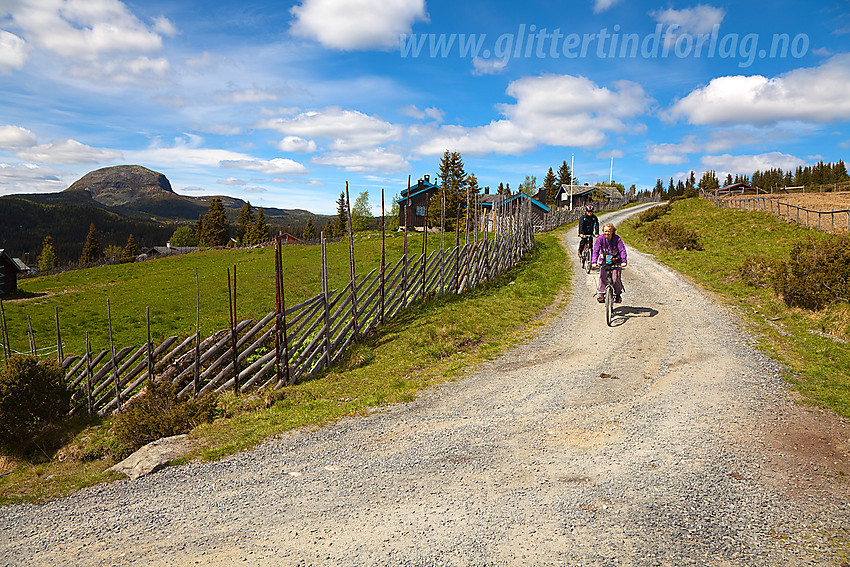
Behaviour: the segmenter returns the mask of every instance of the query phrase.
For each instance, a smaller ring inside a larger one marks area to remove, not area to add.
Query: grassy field
[[[536,237],[536,245],[517,266],[496,279],[458,296],[446,296],[409,309],[351,348],[342,364],[317,377],[276,391],[237,397],[230,393],[220,397],[220,418],[191,432],[199,448],[186,459],[213,459],[253,446],[268,437],[302,425],[322,424],[350,415],[360,414],[377,405],[411,400],[418,389],[453,378],[472,365],[496,356],[542,323],[541,314],[570,283],[566,252],[559,243],[564,231],[557,231]],[[73,284],[31,280],[27,291],[64,289],[76,286],[86,289],[97,298],[85,298],[89,293],[76,294],[93,312],[106,297],[103,287],[111,290],[114,317],[117,304],[127,305],[127,311],[144,312],[144,299],[155,296],[144,288],[166,286],[184,299],[163,298],[177,311],[186,302],[188,308],[164,322],[178,322],[190,331],[194,324],[194,265],[207,274],[207,285],[223,298],[215,300],[219,311],[226,310],[226,267],[237,261],[242,278],[240,298],[246,314],[253,308],[263,314],[270,310],[273,300],[263,289],[273,289],[272,252],[255,250],[238,252],[222,251],[203,253],[169,265],[170,260],[89,271],[92,282],[80,273],[62,276],[74,279]],[[7,462],[10,474],[0,477],[0,504],[21,501],[41,501],[111,478],[105,471],[115,460],[107,455],[91,458],[114,443],[110,431],[112,418],[72,424],[68,443],[58,454],[44,455],[43,462]],[[303,298],[316,293],[309,287],[319,281],[308,266],[317,266],[317,247],[287,247],[285,251],[290,273],[301,271]],[[380,238],[372,236],[357,242],[358,257],[377,265],[380,255]],[[337,286],[347,278],[347,245],[333,250]],[[42,298],[45,319],[53,316],[51,301],[69,301],[63,293]],[[211,309],[205,319],[206,330],[225,323],[226,316]],[[396,258],[400,256],[401,238],[392,239]],[[138,316],[125,323],[128,328],[141,324]],[[156,269],[157,276],[141,274],[140,269]],[[73,302],[63,303],[61,309],[76,310]],[[419,251],[422,237],[410,242]],[[118,302],[120,295],[140,295]],[[439,246],[436,238],[428,247]]]
[[[203,337],[227,326],[229,314],[227,280],[227,271],[236,265],[237,301],[237,316],[242,319],[262,317],[274,309],[274,252],[272,247],[255,249],[210,250],[138,263],[114,265],[67,272],[59,275],[21,280],[19,287],[26,299],[3,302],[12,349],[28,353],[27,316],[31,318],[37,349],[55,352],[56,338],[54,312],[58,308],[65,355],[84,353],[85,333],[89,332],[93,351],[108,348],[107,298],[110,304],[115,347],[143,344],[146,340],[145,309],[150,306],[152,334],[155,343],[170,335],[188,336],[194,332],[196,320],[196,268],[200,293],[200,326]],[[319,245],[288,245],[283,248],[283,257],[287,305],[294,305],[321,292],[321,258]],[[380,264],[381,234],[372,232],[358,234],[355,243],[357,273],[363,275]],[[331,289],[346,285],[349,279],[348,250],[347,241],[328,243],[329,284]],[[387,239],[387,264],[393,263],[401,257],[403,249],[403,234],[389,233]],[[422,250],[422,234],[411,233],[408,242],[411,257]],[[428,241],[429,252],[439,246],[439,236],[431,234]],[[446,247],[455,245],[453,235],[447,239]]]
[[[644,228],[635,229],[631,221],[618,228],[618,232],[629,245],[653,254],[655,258],[717,294],[740,312],[759,338],[761,348],[790,367],[788,379],[809,401],[850,418],[850,309],[846,303],[837,303],[819,312],[787,307],[769,285],[752,286],[742,274],[748,259],[758,256],[786,261],[795,242],[811,238],[824,238],[823,234],[784,222],[767,213],[719,209],[704,200],[688,199],[674,203],[672,211],[662,218],[685,225],[698,233],[703,250],[663,250],[644,236]]]

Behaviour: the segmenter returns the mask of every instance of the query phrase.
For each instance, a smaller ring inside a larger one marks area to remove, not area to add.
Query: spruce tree
[[[38,257],[37,261],[39,270],[44,271],[51,270],[55,268],[57,264],[57,260],[54,246],[53,245],[53,240],[51,236],[45,236],[43,243],[41,254]]]
[[[246,201],[241,208],[236,224],[237,238],[243,245],[250,245],[250,243],[245,242],[245,238],[250,228],[254,223],[254,216],[252,207],[249,201]]]
[[[312,221],[312,217],[309,217],[306,225],[302,234],[302,240],[311,241],[316,239],[316,232],[315,227]]]
[[[227,244],[229,232],[227,222],[225,211],[220,197],[216,197],[211,200],[208,210],[203,219],[203,232],[199,239],[206,246],[222,246]]]
[[[550,207],[554,206],[557,194],[556,178],[553,169],[550,167],[544,179],[543,186],[546,192],[545,195],[545,204]]]
[[[557,185],[558,189],[560,189],[561,185],[568,185],[575,184],[570,167],[567,164],[564,160],[562,164],[559,168],[558,172]]]
[[[253,225],[253,234],[254,244],[261,244],[269,240],[269,227],[265,219],[263,209],[261,206],[258,210],[256,221]]]
[[[429,226],[434,227],[440,226],[442,201],[445,197],[445,216],[446,230],[454,230],[456,219],[465,217],[466,203],[466,193],[468,181],[461,156],[458,152],[450,152],[446,150],[441,161],[438,175],[441,181],[439,189],[432,198],[429,204],[428,217],[427,221]]]
[[[337,206],[337,214],[332,234],[326,234],[326,236],[341,237],[347,233],[347,202],[344,189],[340,195],[340,196],[336,202]]]
[[[133,262],[140,253],[139,249],[135,242],[132,232],[129,236],[126,244],[122,251],[121,258],[121,262]]]
[[[80,264],[92,264],[98,262],[103,255],[103,249],[100,243],[99,238],[94,223],[91,223],[90,226],[80,259]]]

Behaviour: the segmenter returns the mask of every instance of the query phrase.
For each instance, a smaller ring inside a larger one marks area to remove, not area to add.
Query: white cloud
[[[670,9],[655,11],[650,14],[664,27],[678,26],[675,30],[676,34],[706,34],[711,33],[715,26],[719,26],[725,17],[725,9],[701,4],[694,7],[680,10]]]
[[[424,0],[303,0],[301,4],[290,8],[294,19],[291,28],[295,35],[315,40],[326,47],[345,50],[379,48],[391,48],[397,46],[400,34],[410,32],[412,25],[418,21],[428,21]]]
[[[507,87],[507,93],[518,100],[514,105],[503,104],[498,106],[505,118],[480,127],[443,126],[418,148],[420,152],[430,155],[440,155],[447,149],[476,154],[498,153],[503,154],[518,154],[532,150],[540,144],[559,146],[594,147],[603,144],[608,132],[642,131],[643,126],[629,122],[647,110],[651,101],[638,84],[627,81],[614,82],[613,88],[601,87],[583,77],[564,75],[543,75],[535,77],[526,77],[513,82]]]
[[[93,60],[104,54],[120,52],[148,52],[158,50],[162,47],[162,38],[155,30],[148,27],[132,14],[124,3],[114,0],[56,0],[48,2],[35,0],[14,1],[9,12],[13,24],[22,31],[22,35],[29,43],[69,59],[84,59]],[[153,25],[156,30],[168,29],[162,18]]]
[[[35,134],[24,128],[7,124],[6,126],[0,126],[0,150],[14,149],[31,147],[37,145],[37,138]]]
[[[232,177],[224,179],[220,179],[215,182],[218,184],[232,186],[243,186],[248,183],[244,180],[239,179]]]
[[[595,13],[600,13],[610,8],[620,0],[594,0],[594,7],[593,9]]]
[[[171,70],[170,62],[164,58],[151,59],[147,57],[141,57],[131,60],[112,59],[105,61],[90,62],[86,65],[72,65],[69,70],[73,76],[94,81],[106,81],[124,84],[133,84],[143,86],[160,85],[164,83]]]
[[[778,168],[786,171],[793,170],[798,166],[806,166],[806,161],[791,155],[775,152],[771,152],[757,155],[732,155],[728,154],[703,156],[700,161],[706,170],[713,170],[725,176],[727,173],[736,174],[744,172],[763,171],[769,169]]]
[[[49,168],[40,167],[31,164],[15,165],[0,163],[0,194],[41,193],[58,192],[68,187],[68,183],[62,180],[57,171]]]
[[[499,74],[506,70],[508,61],[508,58],[501,59],[497,58],[491,58],[487,59],[479,57],[474,57],[472,61],[473,67],[473,74],[478,75]]]
[[[119,152],[111,150],[94,148],[72,139],[29,147],[15,152],[18,158],[27,161],[56,164],[77,164],[106,162],[120,160],[123,155]]]
[[[390,173],[409,170],[410,165],[402,155],[389,151],[383,148],[376,148],[357,152],[335,152],[316,157],[312,161],[319,164],[335,166],[351,172],[360,172],[379,171],[385,173]]]
[[[163,16],[159,16],[161,17],[154,18],[153,23],[154,21],[153,29],[158,33],[166,36],[173,37],[177,35],[178,31],[175,25],[167,18]]]
[[[276,118],[261,122],[259,127],[272,129],[287,135],[312,139],[316,138],[332,140],[331,147],[338,150],[347,149],[364,149],[400,139],[403,133],[402,129],[378,118],[355,111],[343,110],[338,107],[329,107],[320,112],[306,112],[291,118]]]
[[[445,112],[435,107],[429,107],[423,110],[412,104],[401,109],[400,112],[402,114],[418,120],[423,120],[427,117],[437,122],[442,122],[445,116]]]
[[[316,151],[317,147],[315,141],[306,139],[296,136],[286,136],[276,146],[282,151],[293,153],[311,153]]]
[[[850,54],[843,54],[832,58],[818,67],[797,69],[772,78],[757,75],[751,76],[727,76],[715,78],[706,86],[695,90],[674,104],[667,116],[672,119],[682,118],[693,124],[717,125],[739,123],[762,125],[785,121],[796,121],[822,123],[850,120],[850,97],[846,97],[846,87],[850,82]]]
[[[0,74],[8,74],[13,70],[23,68],[28,56],[26,43],[23,39],[16,35],[0,29]]]
[[[275,158],[270,160],[250,159],[228,159],[220,161],[219,166],[223,168],[230,169],[251,170],[260,172],[265,174],[278,175],[307,174],[310,171],[304,166],[296,161],[284,158]]]

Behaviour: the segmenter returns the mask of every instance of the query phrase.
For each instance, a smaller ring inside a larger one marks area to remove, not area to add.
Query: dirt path
[[[777,365],[754,350],[731,317],[678,275],[630,249],[630,267],[623,276],[627,289],[614,327],[606,327],[600,306],[593,299],[594,280],[575,267],[574,292],[568,303],[532,341],[457,381],[425,393],[412,402],[320,429],[296,431],[219,462],[172,467],[145,478],[92,488],[44,506],[13,506],[0,509],[0,565],[233,565],[400,565],[411,566],[558,565],[843,565],[849,539],[850,496],[847,422],[797,407],[782,385]],[[805,440],[821,440],[817,450],[791,450]],[[566,242],[575,251],[575,230]]]

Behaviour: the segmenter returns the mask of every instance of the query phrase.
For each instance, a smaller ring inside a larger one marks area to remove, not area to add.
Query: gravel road
[[[0,565],[347,565],[443,566],[564,565],[840,565],[834,535],[848,536],[848,482],[791,490],[765,437],[766,429],[786,427],[784,416],[795,411],[776,364],[755,350],[731,313],[652,258],[630,249],[623,304],[617,307],[614,327],[606,327],[602,308],[593,298],[594,280],[575,265],[576,230],[566,237],[575,272],[574,290],[531,341],[460,379],[423,393],[416,400],[321,428],[295,431],[218,462],[171,467],[141,479],[96,486],[44,505],[17,505],[0,508]],[[619,222],[626,213],[613,213],[602,218]]]

